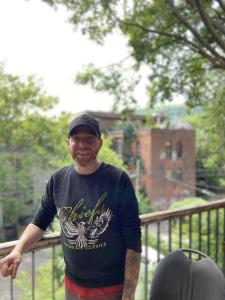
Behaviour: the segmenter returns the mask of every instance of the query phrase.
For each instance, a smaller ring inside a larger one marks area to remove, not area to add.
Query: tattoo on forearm
[[[130,250],[127,250],[126,260],[125,269],[125,276],[124,285],[123,298],[121,299],[128,300],[133,300],[135,292],[139,274],[140,262],[140,253]]]

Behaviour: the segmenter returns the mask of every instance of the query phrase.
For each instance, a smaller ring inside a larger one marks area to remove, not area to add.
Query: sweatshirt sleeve
[[[56,208],[53,197],[53,189],[54,183],[53,176],[51,176],[51,177],[47,184],[46,189],[41,202],[33,217],[32,223],[34,224],[43,230],[46,230],[52,221],[56,213]]]
[[[133,186],[130,179],[124,171],[123,176],[121,190],[120,208],[119,211],[120,221],[122,232],[123,237],[127,248],[137,252],[141,252],[141,224],[139,216],[139,212],[138,203]]]

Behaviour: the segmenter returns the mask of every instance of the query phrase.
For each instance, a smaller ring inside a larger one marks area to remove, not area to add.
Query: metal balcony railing
[[[152,276],[155,267],[161,258],[169,252],[178,248],[191,248],[202,251],[210,256],[225,274],[225,200],[217,200],[211,201],[204,205],[182,209],[175,210],[161,211],[144,215],[141,215],[142,229],[142,241],[143,247],[141,269],[136,298],[138,300],[147,300],[149,297],[149,292]],[[51,291],[46,300],[61,300],[56,292],[56,287],[59,274],[56,264],[60,242],[59,233],[45,235],[42,240],[32,247],[26,255],[29,256],[27,269],[29,268],[27,280],[24,284],[15,286],[14,281],[9,278],[0,278],[0,300],[20,300],[21,290],[27,288],[29,295],[24,299],[40,300],[38,295],[37,272],[39,261],[39,256],[42,250],[48,248],[47,260],[51,262],[51,266],[48,265],[49,273],[48,280],[50,280]],[[5,243],[0,244],[0,257],[7,255],[12,249],[17,241]],[[63,267],[60,274],[63,275]],[[21,276],[19,272],[18,281]],[[63,290],[63,285],[61,281],[61,287]]]

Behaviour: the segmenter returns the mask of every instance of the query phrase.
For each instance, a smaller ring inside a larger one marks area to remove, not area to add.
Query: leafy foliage
[[[152,209],[151,204],[149,199],[143,192],[139,192],[137,195],[137,197],[139,205],[139,210],[140,214],[146,214],[152,212]]]
[[[206,132],[208,139],[208,143],[212,144],[211,145],[210,150],[211,151],[209,159],[207,161],[207,166],[215,166],[215,165],[220,167],[225,166],[225,151],[224,153],[225,145],[225,139],[224,141],[225,133],[225,109],[224,100],[225,86],[222,85],[218,90],[217,93],[212,101],[208,103],[208,104],[205,108],[205,115],[203,121],[203,126],[206,126]]]
[[[51,259],[46,260],[48,261],[39,266],[35,275],[35,298],[40,299],[51,300],[53,296],[52,295],[52,263]],[[64,286],[63,282],[64,274],[64,263],[62,257],[57,257],[54,263],[54,277],[55,299],[64,299]],[[20,300],[30,300],[32,297],[32,284],[31,277],[28,271],[21,271],[18,278],[15,279],[15,285],[19,290]],[[26,284],[23,283],[26,282]]]
[[[201,188],[205,188],[217,194],[223,194],[225,185],[224,179],[225,169],[225,163],[224,140],[225,133],[224,126],[224,120],[225,112],[223,102],[223,98],[218,96],[214,98],[211,102],[209,102],[201,112],[192,114],[188,117],[183,118],[182,120],[190,123],[195,130],[196,134],[196,166],[197,186],[199,187],[198,194],[202,195],[200,190]]]
[[[126,170],[126,166],[124,165],[123,161],[119,159],[117,154],[110,148],[112,143],[112,141],[108,138],[105,137],[104,140],[102,149],[101,149],[98,158],[99,156],[99,159],[107,163],[109,163],[119,168]]]
[[[17,224],[22,210],[24,210],[25,206],[32,201],[32,180],[31,176],[32,168],[39,164],[43,169],[50,166],[48,153],[53,152],[53,146],[51,136],[54,131],[54,121],[41,115],[41,112],[48,110],[56,103],[57,99],[46,95],[41,86],[41,83],[30,77],[24,80],[16,76],[5,73],[2,65],[0,68],[0,127],[0,162],[1,166],[0,181],[0,202],[3,206],[4,216],[5,223]]]
[[[131,112],[136,108],[137,100],[133,94],[135,87],[139,81],[139,77],[135,74],[130,74],[130,79],[128,76],[124,77],[124,73],[128,74],[128,70],[122,68],[120,64],[111,65],[104,69],[100,69],[93,66],[93,63],[86,66],[85,71],[80,72],[76,75],[75,82],[83,85],[88,84],[94,89],[99,92],[107,92],[114,96],[114,101],[112,109],[114,111],[119,111],[125,113]]]
[[[89,1],[52,0],[47,2],[51,5],[65,5],[71,13],[70,20],[74,27],[97,42],[102,44],[106,35],[118,29],[127,40],[132,61],[131,65],[136,75],[144,64],[148,70],[149,82],[147,88],[151,105],[159,101],[163,102],[174,99],[178,93],[184,96],[188,104],[192,106],[206,103],[211,100],[222,82],[217,78],[224,78],[225,60],[224,24],[225,16],[225,7],[222,1],[213,0],[209,1],[187,1],[159,0],[155,1],[137,0],[130,1],[124,0],[101,1],[95,0]],[[83,84],[89,83],[94,88],[103,90],[115,95],[115,99],[127,99],[132,101],[131,89],[126,86],[134,87],[139,81],[129,79],[124,69],[119,73],[119,68],[123,69],[121,62],[117,66],[104,72],[92,66],[79,75],[79,82]],[[107,85],[107,77],[114,87]],[[122,98],[121,93],[118,98],[118,91],[125,94]],[[118,81],[115,75],[120,79]]]
[[[123,159],[126,165],[133,164],[135,163],[136,157],[135,158],[133,154],[132,156],[131,147],[132,143],[135,141],[138,124],[137,124],[134,122],[127,120],[123,121],[118,121],[115,127],[118,130],[122,130],[123,132],[124,138],[123,136],[124,141],[123,146]]]

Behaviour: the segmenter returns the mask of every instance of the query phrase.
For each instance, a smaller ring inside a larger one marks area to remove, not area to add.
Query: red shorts
[[[96,288],[90,288],[82,287],[72,282],[69,278],[65,276],[64,283],[65,281],[65,286],[66,300],[122,300],[123,284],[115,285],[106,287]]]

